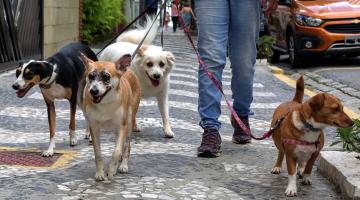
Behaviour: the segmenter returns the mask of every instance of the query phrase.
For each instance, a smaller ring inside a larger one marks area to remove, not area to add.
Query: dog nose
[[[161,75],[160,77],[160,74],[155,74],[154,73],[153,78],[157,80],[160,79]]]
[[[98,88],[94,87],[90,89],[90,94],[94,96],[99,94],[99,92]]]
[[[15,90],[19,90],[20,89],[20,85],[18,83],[14,83],[12,86],[13,89]]]

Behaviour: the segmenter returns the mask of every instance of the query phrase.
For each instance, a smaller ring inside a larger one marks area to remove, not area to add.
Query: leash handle
[[[137,56],[138,51],[141,47],[146,38],[151,30],[156,21],[156,20],[159,16],[162,10],[162,8],[163,10],[168,0],[165,0],[163,4],[161,6],[159,11],[155,17],[149,29],[146,33],[142,40],[141,41],[138,45],[133,54],[132,53],[132,58],[135,58],[136,54]]]
[[[221,93],[224,98],[228,108],[231,112],[236,122],[244,132],[252,138],[256,140],[262,140],[271,136],[271,135],[274,131],[280,124],[283,119],[276,123],[276,125],[268,131],[264,133],[265,134],[261,137],[257,137],[253,136],[251,132],[241,120],[237,113],[235,111],[230,102],[223,91],[221,83],[217,80],[213,73],[209,71],[207,64],[203,61],[191,37],[191,35],[189,31],[185,25],[185,23],[179,11],[179,8],[180,0],[176,0],[175,3],[178,13],[178,17],[185,34],[189,40],[193,49],[194,50],[201,68],[202,68],[213,83]]]
[[[146,13],[150,8],[151,7],[157,3],[159,2],[155,1],[154,2],[144,9],[141,13],[124,28],[119,32],[117,33],[115,37],[113,37],[113,39],[109,42],[97,53],[96,54],[97,57],[104,49],[115,41],[117,37],[129,28],[139,19],[145,15]]]

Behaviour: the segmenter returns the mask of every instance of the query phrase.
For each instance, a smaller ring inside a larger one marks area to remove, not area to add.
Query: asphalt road
[[[309,72],[314,72],[326,78],[329,78],[353,88],[360,89],[360,81],[359,77],[360,73],[360,57],[344,57],[346,56],[338,57],[334,56],[322,57],[312,59],[303,67],[295,69],[291,68],[290,63],[289,65],[288,57],[284,55],[281,59],[279,63],[275,63],[272,65],[278,66],[283,69],[290,74],[295,71],[300,71],[304,73]]]

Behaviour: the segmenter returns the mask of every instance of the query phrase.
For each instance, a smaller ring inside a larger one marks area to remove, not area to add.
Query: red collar
[[[314,142],[309,142],[301,140],[291,139],[286,138],[282,138],[281,140],[283,144],[298,145],[315,145],[319,142],[318,141]]]

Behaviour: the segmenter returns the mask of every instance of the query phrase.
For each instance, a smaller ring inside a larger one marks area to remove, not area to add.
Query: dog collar
[[[58,69],[56,64],[54,65],[50,63],[53,68],[53,71],[51,77],[45,82],[47,83],[39,84],[39,86],[40,88],[45,89],[49,89],[51,86],[56,80],[56,76],[58,73],[59,69]]]
[[[300,112],[300,116],[301,120],[304,125],[304,126],[303,130],[307,132],[311,131],[313,132],[317,132],[321,130],[320,128],[316,128],[311,124],[307,122],[303,114]]]
[[[318,141],[314,142],[309,142],[301,140],[291,139],[286,138],[282,138],[281,140],[283,144],[298,145],[308,145],[306,146],[313,145],[317,145],[318,143]]]

